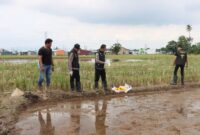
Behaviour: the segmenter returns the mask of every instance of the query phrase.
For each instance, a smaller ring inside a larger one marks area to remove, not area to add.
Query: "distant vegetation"
[[[173,40],[168,42],[166,46],[166,47],[161,48],[160,51],[163,53],[168,53],[172,54],[176,52],[176,49],[178,45],[182,46],[185,50],[186,51],[191,54],[200,54],[200,42],[198,43],[193,43],[193,38],[191,36],[192,27],[191,25],[187,25],[186,28],[186,29],[188,33],[188,37],[187,37],[183,35],[179,37],[177,41],[175,41]]]
[[[113,46],[111,48],[112,53],[118,55],[118,53],[119,53],[122,46],[120,43],[117,43],[113,44]]]

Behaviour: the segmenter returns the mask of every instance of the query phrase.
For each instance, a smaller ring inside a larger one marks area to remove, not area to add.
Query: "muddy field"
[[[64,102],[59,103],[39,106],[29,109],[25,112],[23,112],[15,126],[16,130],[12,131],[12,135],[200,135],[200,89],[182,89],[182,90],[167,92],[162,92],[143,94],[138,94],[131,96],[127,96],[115,98],[110,98],[91,100],[80,100]]]

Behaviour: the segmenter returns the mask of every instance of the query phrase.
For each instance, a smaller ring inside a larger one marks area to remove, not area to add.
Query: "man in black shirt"
[[[176,57],[174,61],[174,67],[175,65],[173,80],[171,84],[174,85],[178,84],[177,83],[178,78],[177,74],[179,67],[181,70],[181,84],[184,85],[184,71],[185,65],[188,66],[188,61],[187,54],[180,45],[177,49],[177,51],[175,55]]]
[[[79,58],[78,51],[80,50],[80,46],[79,44],[75,44],[73,49],[71,51],[69,55],[68,66],[69,71],[70,75],[70,84],[71,90],[73,93],[75,88],[74,83],[75,80],[76,82],[76,88],[77,92],[81,92],[81,88],[80,75],[79,71],[80,69]]]
[[[46,78],[46,83],[47,89],[50,85],[51,81],[51,72],[54,68],[52,67],[54,66],[52,56],[52,50],[51,48],[53,40],[51,39],[46,39],[45,44],[44,46],[40,48],[38,54],[39,58],[39,62],[40,76],[38,82],[38,86],[41,91],[42,87],[42,83],[43,83],[45,76]]]
[[[98,88],[98,82],[101,76],[102,83],[104,88],[104,92],[107,93],[107,85],[106,74],[105,67],[106,61],[105,57],[106,45],[102,44],[96,55],[95,64],[95,89],[97,93],[98,91],[97,92]]]

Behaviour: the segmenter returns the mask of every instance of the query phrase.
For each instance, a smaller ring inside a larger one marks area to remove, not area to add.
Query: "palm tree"
[[[187,32],[188,30],[189,35],[189,39],[191,39],[191,36],[192,26],[188,24],[186,27]]]

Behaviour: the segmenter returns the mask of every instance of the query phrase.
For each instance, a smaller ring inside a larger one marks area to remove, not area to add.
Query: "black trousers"
[[[185,65],[176,65],[174,71],[174,77],[176,78],[175,81],[176,83],[177,79],[177,73],[180,67],[181,71],[181,82],[184,83],[184,71]]]
[[[176,65],[174,71],[174,75],[177,76],[178,69],[180,68],[181,70],[181,76],[184,76],[184,69],[185,65]]]
[[[95,88],[98,88],[98,82],[100,78],[101,78],[104,89],[107,89],[107,82],[106,77],[106,73],[105,69],[95,69]]]
[[[74,91],[75,87],[74,82],[76,82],[76,89],[77,91],[81,91],[81,87],[80,76],[79,70],[73,70],[73,73],[71,77],[70,75],[70,82],[71,90]]]

